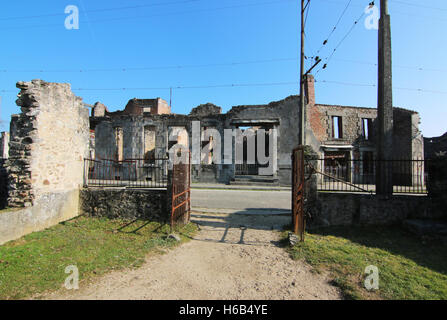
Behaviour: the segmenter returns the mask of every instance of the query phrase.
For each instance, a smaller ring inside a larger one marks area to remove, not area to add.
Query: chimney
[[[315,81],[313,75],[309,74],[306,76],[305,83],[305,93],[307,100],[307,104],[309,104],[311,106],[315,105],[315,87],[314,85]]]

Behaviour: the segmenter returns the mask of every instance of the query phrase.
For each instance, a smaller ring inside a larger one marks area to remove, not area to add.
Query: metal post
[[[304,4],[305,0],[301,0],[301,42],[300,65],[300,104],[299,108],[300,128],[299,141],[300,145],[305,145],[305,109],[304,88],[304,56],[305,58],[304,51],[305,40],[304,21]]]

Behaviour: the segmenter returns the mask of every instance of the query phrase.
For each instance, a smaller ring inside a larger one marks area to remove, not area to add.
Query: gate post
[[[179,163],[172,163],[172,169],[170,168],[168,175],[168,184],[167,188],[168,196],[168,206],[170,213],[170,217],[171,233],[175,224],[180,224],[184,225],[189,223],[191,206],[190,200],[191,196],[191,157],[189,151],[181,151],[188,153],[183,162],[183,160]]]
[[[315,170],[319,170],[318,166],[318,162],[319,156],[310,146],[306,146],[304,154],[305,168],[305,181],[304,210],[305,218],[307,222],[307,225],[309,225],[309,219],[313,219],[318,213],[318,179],[319,177]]]
[[[304,241],[305,220],[304,213],[304,190],[305,186],[304,179],[304,146],[300,146],[292,151],[292,217],[293,233],[300,235],[300,241]]]
[[[292,157],[292,217],[293,233],[300,235],[300,241],[304,241],[304,236],[306,225],[306,219],[310,217],[312,211],[316,208],[317,202],[317,177],[314,171],[318,164],[318,156],[310,146],[300,146],[293,150]]]

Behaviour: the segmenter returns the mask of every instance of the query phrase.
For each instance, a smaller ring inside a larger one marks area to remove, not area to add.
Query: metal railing
[[[378,166],[383,166],[386,175],[391,175],[391,179],[393,183],[393,194],[428,194],[427,190],[428,174],[426,168],[427,160],[416,159],[414,160],[349,160],[333,158],[318,159],[318,168],[315,168],[318,174],[317,185],[319,191],[365,192],[370,193],[375,193],[376,189],[376,174]]]
[[[84,186],[89,187],[115,187],[138,188],[167,188],[168,162],[168,158],[156,158],[154,159],[127,159],[122,161],[106,160],[84,159]]]

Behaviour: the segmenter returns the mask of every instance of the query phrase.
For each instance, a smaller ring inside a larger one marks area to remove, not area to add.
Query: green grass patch
[[[138,220],[134,221],[112,220],[104,218],[94,218],[80,217],[55,226],[40,232],[36,232],[19,239],[0,246],[0,299],[21,299],[33,296],[38,297],[40,293],[60,289],[69,274],[65,274],[65,268],[70,265],[75,265],[79,268],[80,284],[106,272],[130,267],[135,268],[142,264],[149,253],[163,253],[166,249],[179,244],[174,240],[166,238],[169,233],[169,226],[158,223]],[[183,241],[187,241],[197,230],[196,225],[190,224],[176,231],[180,235]]]
[[[293,259],[304,260],[315,268],[316,272],[328,271],[333,280],[333,284],[339,287],[346,298],[351,299],[447,299],[447,246],[434,242],[423,242],[412,235],[408,234],[399,227],[331,227],[317,230],[307,233],[304,243],[299,243],[288,249]],[[364,286],[364,281],[366,277],[365,268],[370,265],[375,265],[379,270],[379,289],[375,291],[367,291]]]

